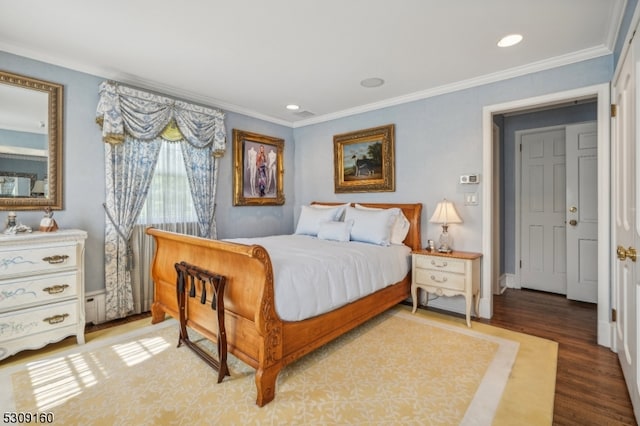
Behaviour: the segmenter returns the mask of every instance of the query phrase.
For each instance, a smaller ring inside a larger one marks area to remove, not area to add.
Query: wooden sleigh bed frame
[[[270,259],[266,250],[260,245],[246,245],[207,239],[148,228],[146,232],[155,238],[156,250],[152,266],[152,274],[155,284],[152,323],[162,322],[167,314],[177,319],[180,315],[176,295],[176,263],[184,261],[225,277],[227,282],[224,298],[225,322],[228,351],[244,362],[256,369],[257,405],[263,406],[274,399],[277,376],[282,368],[321,346],[408,298],[410,294],[410,273],[401,281],[335,310],[306,320],[293,322],[281,320],[275,310],[273,273]],[[194,301],[187,304],[187,325],[215,343],[217,336],[215,316],[207,305]],[[364,206],[382,208],[401,208],[411,225],[404,243],[414,250],[421,249],[421,216],[422,204],[402,204],[360,203]],[[320,203],[337,205],[342,203]]]

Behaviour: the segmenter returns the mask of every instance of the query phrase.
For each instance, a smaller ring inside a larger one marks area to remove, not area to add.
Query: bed
[[[255,244],[247,245],[224,241],[207,239],[148,228],[146,232],[155,238],[156,251],[152,265],[152,276],[155,283],[152,322],[156,323],[164,320],[167,314],[178,319],[179,313],[176,295],[176,263],[184,261],[225,277],[227,284],[224,296],[226,337],[229,352],[244,362],[256,369],[257,405],[263,406],[275,398],[277,376],[282,368],[319,347],[408,298],[410,293],[410,272],[399,281],[329,312],[299,321],[284,321],[278,315],[275,304],[274,275],[271,259],[264,247]],[[421,204],[360,203],[365,207],[384,209],[400,208],[409,221],[409,230],[403,243],[413,250],[421,249]],[[187,325],[207,338],[216,341],[216,322],[207,305],[194,302],[187,305],[188,316]],[[338,205],[338,203],[321,203],[325,205]]]

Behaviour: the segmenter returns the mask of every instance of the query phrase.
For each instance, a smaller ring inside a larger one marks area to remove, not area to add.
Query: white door
[[[521,287],[550,292],[566,294],[566,240],[565,217],[566,182],[565,159],[565,129],[542,130],[524,134],[521,138],[521,264],[520,275]]]
[[[598,180],[597,159],[597,122],[579,124],[566,126],[566,172],[567,186],[566,190],[567,284],[567,298],[584,302],[597,303],[598,274],[598,246],[597,235],[598,219],[597,184]]]
[[[616,311],[615,326],[615,345],[633,406],[636,418],[640,418],[640,391],[638,387],[638,330],[637,319],[638,298],[636,265],[631,250],[638,245],[638,234],[637,183],[636,166],[637,160],[635,148],[636,136],[636,103],[635,58],[639,58],[637,44],[634,40],[625,58],[619,75],[613,85],[612,98],[617,106],[617,116],[612,119],[612,200],[614,228],[613,247],[617,247],[619,254],[614,261],[613,268],[614,276],[612,293],[613,297],[612,305]]]

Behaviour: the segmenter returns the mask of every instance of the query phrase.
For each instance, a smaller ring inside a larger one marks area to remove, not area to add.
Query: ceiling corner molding
[[[253,111],[239,106],[216,99],[205,97],[186,91],[154,82],[127,75],[123,75],[103,67],[90,65],[86,63],[68,60],[64,58],[56,57],[27,49],[21,47],[0,42],[0,51],[29,59],[64,68],[73,71],[88,74],[100,78],[117,81],[121,83],[130,85],[162,94],[168,95],[202,104],[204,106],[212,107],[245,115],[250,117],[285,126],[290,128],[293,127],[293,122],[280,119]]]
[[[606,46],[610,49],[608,50],[614,51],[617,40],[618,35],[624,18],[624,14],[628,0],[617,0],[613,6],[612,15],[610,19],[609,31],[606,37]]]
[[[219,99],[207,97],[171,86],[161,84],[156,82],[138,79],[134,77],[121,75],[109,77],[111,79],[126,84],[128,84],[155,92],[167,95],[188,101],[197,103],[207,107],[218,108],[226,112],[233,112],[261,120],[291,128],[294,123],[241,107],[237,105],[223,101]]]
[[[612,54],[612,48],[602,45],[514,68],[413,93],[331,113],[297,121],[289,121],[270,116],[217,99],[210,98],[176,88],[145,80],[129,75],[123,75],[107,68],[87,64],[37,52],[18,46],[0,42],[0,50],[8,53],[102,78],[113,80],[191,101],[200,103],[206,106],[218,108],[275,124],[291,128],[297,128],[329,121],[436,96],[525,75]],[[623,13],[626,0],[621,0],[617,3],[621,11],[617,9],[613,14],[613,20],[616,14]]]
[[[525,75],[547,70],[612,54],[611,50],[606,46],[603,45],[583,50],[537,62],[474,78],[457,82],[410,94],[360,106],[304,120],[294,122],[292,127],[297,128],[376,110],[458,91]]]

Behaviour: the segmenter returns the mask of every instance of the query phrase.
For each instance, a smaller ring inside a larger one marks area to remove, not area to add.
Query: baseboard
[[[501,289],[504,288],[510,288],[520,289],[520,287],[517,282],[516,275],[514,274],[505,273],[500,277]],[[504,287],[503,286],[503,280],[504,282]]]
[[[85,294],[85,322],[88,323],[99,324],[106,321],[106,305],[105,290],[100,290]]]

